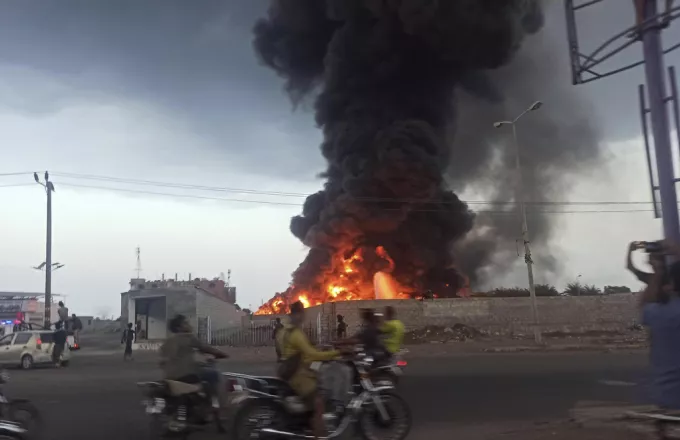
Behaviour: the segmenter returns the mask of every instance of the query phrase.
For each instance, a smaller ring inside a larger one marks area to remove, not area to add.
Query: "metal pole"
[[[532,308],[534,337],[537,344],[542,344],[542,337],[539,325],[537,302],[535,288],[531,254],[525,205],[525,200],[523,186],[523,179],[520,156],[520,148],[517,134],[516,121],[512,123],[513,140],[515,149],[517,178],[516,189],[517,201],[521,217],[522,237],[524,243],[525,257],[527,268],[530,298]]]
[[[46,238],[46,244],[45,289],[45,311],[44,324],[45,328],[49,328],[51,324],[51,286],[52,264],[52,189],[50,181],[45,181],[45,188],[47,196],[47,215]]]
[[[645,72],[650,105],[651,121],[656,157],[659,189],[661,202],[664,237],[680,244],[680,224],[678,216],[677,202],[669,126],[669,120],[665,101],[666,97],[663,54],[661,38],[661,31],[657,18],[643,30],[643,48],[645,60]],[[656,17],[659,11],[656,0],[649,0],[645,2],[644,15],[645,20]]]

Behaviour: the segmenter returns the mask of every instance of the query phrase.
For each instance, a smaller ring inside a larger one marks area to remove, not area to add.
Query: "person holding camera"
[[[650,255],[649,260],[654,272],[650,274],[642,272],[643,276],[637,277],[648,284],[640,299],[643,325],[648,328],[650,340],[650,366],[651,370],[650,395],[652,403],[663,409],[674,410],[680,410],[680,261],[676,261],[669,266],[666,263],[666,257],[671,255],[678,256],[677,247],[661,242],[639,244],[634,248],[644,248]]]

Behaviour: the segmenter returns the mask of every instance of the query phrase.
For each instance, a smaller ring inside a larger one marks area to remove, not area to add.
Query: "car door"
[[[0,364],[6,365],[7,364],[14,363],[14,360],[11,359],[11,345],[14,338],[16,334],[11,334],[0,338]]]
[[[49,332],[42,332],[37,334],[41,340],[40,353],[41,358],[40,362],[47,362],[51,361],[52,356],[52,352],[54,344],[54,340],[53,333]]]
[[[19,364],[24,353],[31,355],[35,362],[36,355],[34,352],[35,345],[32,340],[33,338],[33,332],[18,332],[13,340],[9,351],[10,353],[10,363],[15,363]]]

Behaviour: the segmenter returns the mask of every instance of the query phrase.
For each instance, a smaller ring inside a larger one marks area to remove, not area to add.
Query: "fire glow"
[[[395,263],[385,249],[380,246],[373,251],[383,264],[379,265],[380,269],[371,273],[367,271],[363,248],[359,248],[348,258],[339,258],[336,265],[336,269],[323,284],[325,288],[317,292],[298,290],[293,285],[286,292],[278,294],[255,312],[256,315],[287,314],[290,303],[300,301],[307,308],[330,302],[365,300],[412,299],[422,298],[423,294],[412,288],[400,285],[391,274],[395,267]],[[465,288],[459,290],[459,296],[467,296],[467,279]],[[434,293],[433,298],[438,297]]]
[[[290,303],[300,301],[306,308],[329,302],[380,299],[408,299],[412,297],[406,288],[400,287],[390,274],[394,267],[394,262],[384,248],[380,247],[375,248],[375,253],[384,263],[384,268],[370,275],[366,273],[363,247],[359,248],[348,258],[339,258],[335,265],[335,269],[324,284],[325,288],[321,292],[296,291],[295,286],[291,286],[286,293],[277,295],[261,307],[255,314],[260,315],[287,313]],[[286,298],[292,299],[289,304]]]

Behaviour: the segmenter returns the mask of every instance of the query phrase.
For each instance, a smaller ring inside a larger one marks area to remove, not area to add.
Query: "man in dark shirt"
[[[363,345],[365,351],[377,360],[384,358],[386,355],[386,350],[381,339],[382,334],[377,317],[372,309],[365,309],[361,310],[362,329],[351,338],[337,343],[338,346],[359,344]]]
[[[278,343],[277,336],[280,330],[284,328],[283,324],[281,322],[281,318],[276,318],[273,328],[272,335],[274,342],[277,359],[277,362],[280,362],[281,358],[281,348]]]
[[[347,337],[347,325],[342,315],[338,314],[337,317],[337,339],[342,339]]]
[[[72,327],[74,339],[74,344],[79,347],[80,341],[80,333],[83,327],[82,322],[76,315],[77,314],[72,314]]]
[[[123,332],[121,342],[121,344],[125,343],[124,360],[126,361],[132,359],[132,345],[135,340],[135,332],[133,329],[133,323],[128,323],[127,328]]]
[[[53,336],[54,340],[54,344],[52,354],[52,359],[54,363],[57,368],[61,367],[61,356],[64,351],[67,338],[66,332],[63,328],[61,320],[55,324],[55,331]]]

